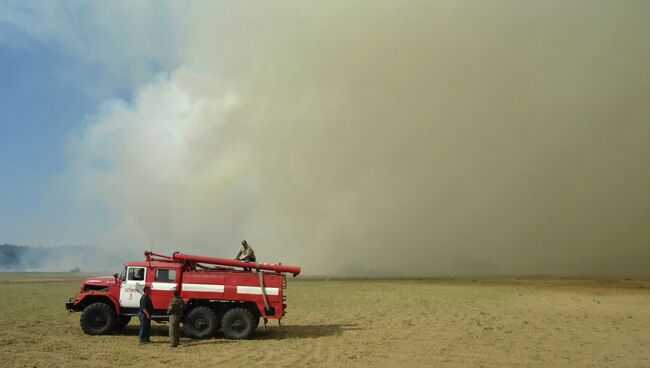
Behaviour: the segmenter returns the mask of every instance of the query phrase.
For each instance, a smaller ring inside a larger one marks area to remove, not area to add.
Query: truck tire
[[[119,331],[126,327],[130,321],[132,317],[130,316],[123,316],[123,315],[118,318],[117,318],[114,329],[116,330],[114,331]]]
[[[110,333],[113,331],[116,321],[116,315],[111,306],[105,303],[100,302],[91,304],[83,310],[80,320],[81,329],[87,334],[92,335],[101,335]]]
[[[251,311],[245,308],[232,308],[224,314],[221,325],[224,336],[229,339],[245,339],[251,336],[256,327],[255,323],[255,319]]]
[[[217,329],[217,324],[214,310],[208,307],[199,306],[192,309],[186,316],[183,322],[183,328],[186,336],[195,339],[204,339],[213,336]]]

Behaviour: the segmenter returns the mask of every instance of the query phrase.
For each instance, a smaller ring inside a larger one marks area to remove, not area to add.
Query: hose
[[[262,296],[263,296],[263,300],[265,305],[265,312],[269,314],[270,308],[268,301],[264,283],[264,279],[263,272],[260,271],[259,267],[259,263],[255,262],[256,271],[257,271],[259,277]]]

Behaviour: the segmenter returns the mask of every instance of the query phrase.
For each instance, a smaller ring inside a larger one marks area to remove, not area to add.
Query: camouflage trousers
[[[170,344],[173,348],[179,345],[180,330],[180,322],[182,317],[178,315],[174,315],[172,314],[169,318],[169,334]]]

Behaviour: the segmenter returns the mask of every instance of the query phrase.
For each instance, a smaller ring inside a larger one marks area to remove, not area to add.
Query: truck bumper
[[[72,298],[70,298],[68,302],[65,303],[65,308],[71,313],[79,310],[78,305],[76,305],[74,299]]]

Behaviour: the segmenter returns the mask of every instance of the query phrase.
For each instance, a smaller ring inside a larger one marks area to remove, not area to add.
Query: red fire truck
[[[146,251],[144,262],[127,262],[120,277],[117,273],[110,277],[93,277],[85,280],[78,295],[68,301],[65,308],[72,312],[81,312],[80,324],[83,331],[92,335],[107,334],[127,326],[132,316],[137,316],[142,289],[145,285],[151,287],[151,297],[154,308],[152,319],[160,322],[168,320],[167,309],[172,298],[174,289],[178,289],[187,306],[183,320],[183,328],[186,335],[193,338],[207,338],[216,335],[219,330],[228,339],[245,339],[252,335],[262,318],[265,324],[270,318],[280,320],[286,313],[286,274],[298,275],[301,271],[300,267],[277,264],[246,262],[230,259],[189,255],[176,252],[171,257]]]

